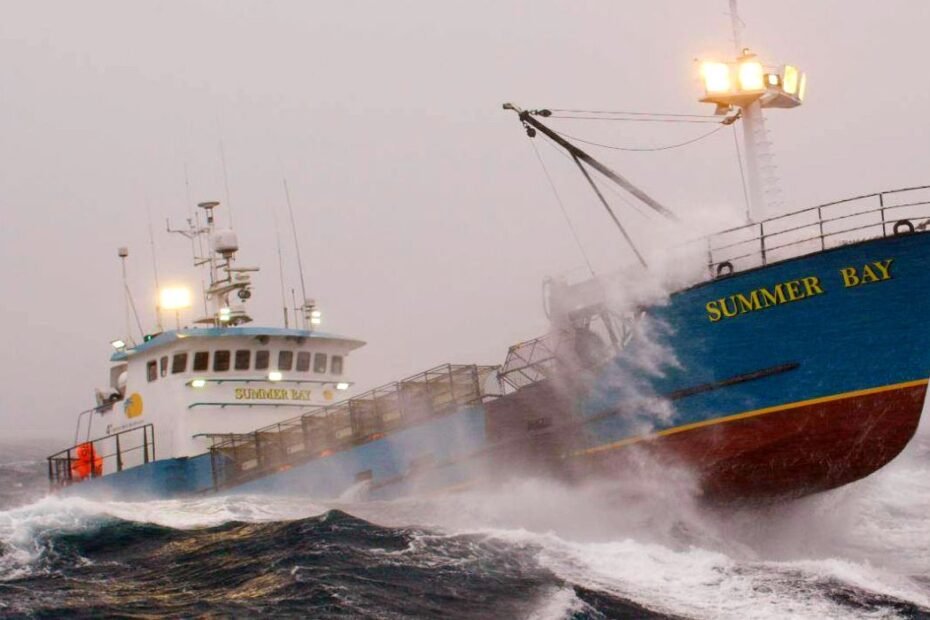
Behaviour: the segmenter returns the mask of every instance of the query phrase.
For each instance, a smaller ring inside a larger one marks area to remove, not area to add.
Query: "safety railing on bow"
[[[65,487],[75,483],[113,473],[155,460],[155,437],[152,423],[82,442],[47,457],[49,482],[53,489]]]
[[[342,402],[314,408],[297,417],[249,433],[216,436],[210,450],[215,487],[221,488],[233,485],[316,458],[321,458],[457,410],[462,407],[482,402],[486,396],[482,387],[490,375],[497,370],[497,366],[457,365],[446,364],[393,383],[388,384]]]
[[[918,186],[858,196],[824,204],[723,231],[704,239],[709,270],[711,277],[721,277],[737,271],[741,271],[855,242],[924,230],[930,225],[930,186]]]

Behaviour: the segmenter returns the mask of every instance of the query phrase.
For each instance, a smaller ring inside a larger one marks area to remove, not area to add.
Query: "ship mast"
[[[701,101],[716,104],[716,114],[725,114],[735,107],[739,108],[743,124],[743,137],[749,193],[749,220],[758,222],[774,215],[781,204],[781,192],[778,182],[771,145],[766,131],[763,108],[792,108],[801,105],[805,94],[806,76],[795,67],[787,64],[777,68],[765,67],[749,49],[741,47],[743,23],[739,16],[737,0],[729,0],[731,23],[737,56],[734,62],[702,62],[701,73],[704,82],[705,96]]]
[[[232,229],[216,229],[214,211],[221,203],[214,201],[200,202],[197,206],[205,212],[206,226],[201,226],[198,219],[188,218],[186,229],[172,229],[168,225],[167,232],[180,234],[190,240],[197,239],[207,243],[192,244],[192,248],[205,247],[206,251],[198,255],[194,249],[194,267],[207,266],[210,276],[210,282],[204,293],[209,315],[196,319],[195,323],[211,325],[218,327],[228,327],[253,321],[245,311],[244,304],[252,295],[249,273],[258,271],[259,267],[234,267],[235,254],[239,250],[237,237]],[[233,300],[233,293],[238,298]]]

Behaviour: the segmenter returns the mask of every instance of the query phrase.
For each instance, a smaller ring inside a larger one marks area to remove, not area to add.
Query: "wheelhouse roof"
[[[170,330],[159,333],[149,340],[126,350],[116,352],[110,357],[111,362],[125,361],[135,355],[162,347],[180,340],[193,337],[202,338],[251,337],[270,337],[318,340],[340,341],[348,345],[351,351],[365,345],[364,341],[324,332],[295,329],[267,327],[196,327],[177,330]]]

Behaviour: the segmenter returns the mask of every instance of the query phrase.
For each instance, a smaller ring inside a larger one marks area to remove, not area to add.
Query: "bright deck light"
[[[112,341],[111,342],[111,346],[118,351],[125,349],[126,345],[125,341],[121,340],[122,339],[117,339]]]
[[[165,288],[160,291],[160,308],[167,310],[178,310],[191,307],[192,303],[191,291],[187,288],[181,287],[173,287],[171,288]]]
[[[219,309],[219,321],[226,322],[230,321],[231,315],[231,309],[227,307]]]
[[[806,73],[802,73],[800,77],[800,81],[798,93],[798,99],[802,101],[804,100],[806,91]]]
[[[730,91],[730,69],[727,64],[718,62],[705,62],[701,64],[701,75],[704,82],[705,90],[709,93],[721,93]]]
[[[205,386],[206,384],[206,380],[201,378],[196,378],[191,381],[190,385],[195,388],[201,388]]]
[[[765,88],[764,77],[764,71],[761,63],[754,61],[745,61],[739,64],[739,82],[741,90],[748,91],[761,90]]]
[[[321,322],[322,314],[320,310],[313,310],[310,314],[310,323],[314,325],[318,325],[322,323]]]
[[[345,382],[340,382],[336,384],[336,389],[342,391],[346,391],[349,387],[349,383]]]
[[[783,88],[786,93],[794,95],[798,93],[799,73],[796,67],[787,64],[784,69],[783,78]]]
[[[271,371],[268,375],[268,380],[273,382],[277,382],[282,380],[284,375],[279,371]]]

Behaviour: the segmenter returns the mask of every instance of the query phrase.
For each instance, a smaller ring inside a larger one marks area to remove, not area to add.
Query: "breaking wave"
[[[821,496],[766,509],[727,511],[703,507],[674,485],[645,492],[643,484],[592,485],[570,489],[553,482],[527,480],[492,491],[392,502],[316,503],[306,498],[231,496],[139,503],[95,502],[78,498],[48,497],[0,512],[0,616],[197,615],[288,615],[306,617],[449,617],[604,618],[633,617],[771,618],[930,617],[930,442],[920,437],[897,461],[869,479]],[[20,462],[17,477],[33,475],[35,469]],[[0,475],[10,476],[13,468],[0,463]]]

